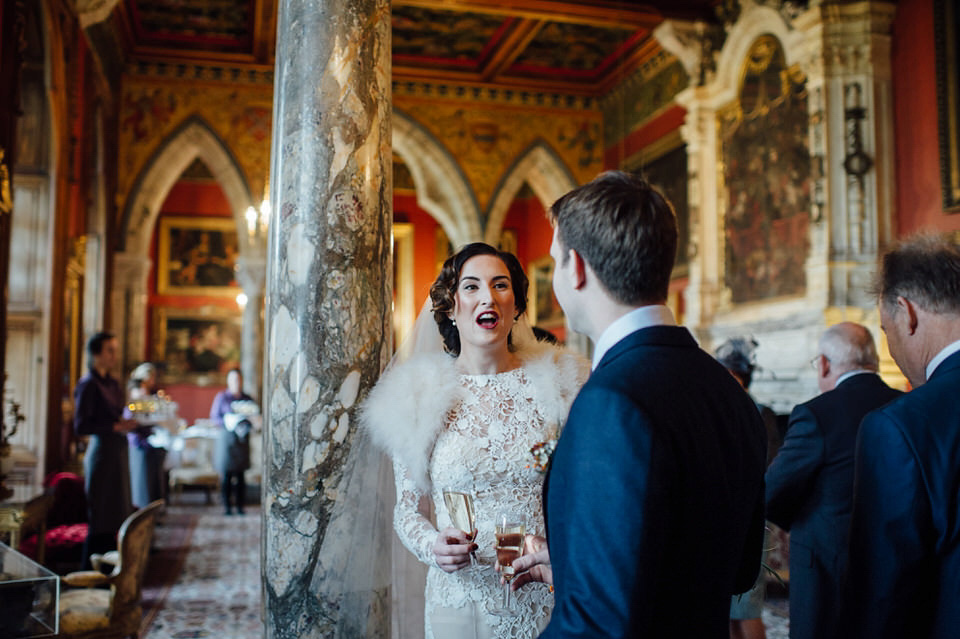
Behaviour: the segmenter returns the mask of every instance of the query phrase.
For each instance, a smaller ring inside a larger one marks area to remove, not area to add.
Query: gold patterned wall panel
[[[394,105],[415,120],[433,135],[454,157],[474,191],[481,211],[487,211],[496,188],[507,172],[535,142],[544,141],[559,155],[578,183],[586,183],[603,169],[603,144],[602,115],[598,109],[574,109],[529,107],[482,103],[451,99],[423,99],[394,95]]]
[[[261,197],[268,176],[272,109],[272,84],[224,84],[163,80],[134,76],[124,78],[121,102],[118,195],[121,202],[127,198],[134,182],[150,158],[167,138],[190,116],[199,116],[215,131],[238,163],[243,172],[255,201]]]

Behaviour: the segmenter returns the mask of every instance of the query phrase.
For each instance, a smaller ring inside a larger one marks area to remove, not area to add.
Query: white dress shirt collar
[[[621,340],[637,330],[657,325],[676,326],[676,322],[671,310],[666,305],[651,305],[638,308],[627,313],[616,320],[606,328],[596,343],[592,363],[592,369],[595,369],[607,351]]]
[[[856,375],[863,374],[877,374],[872,371],[865,369],[855,369],[842,374],[838,377],[835,383],[834,388],[835,388],[848,379]]]
[[[926,368],[926,379],[929,380],[937,367],[951,355],[959,351],[960,351],[960,339],[950,344],[940,351],[928,364]]]

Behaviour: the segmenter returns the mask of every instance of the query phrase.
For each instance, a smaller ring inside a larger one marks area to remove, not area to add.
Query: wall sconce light
[[[261,202],[259,209],[249,205],[245,212],[245,216],[250,243],[254,244],[256,239],[265,234],[271,210],[271,206],[269,200],[265,199]]]
[[[241,293],[237,294],[236,299],[237,304],[239,308],[244,309],[248,301],[248,298],[246,294],[241,292]]]

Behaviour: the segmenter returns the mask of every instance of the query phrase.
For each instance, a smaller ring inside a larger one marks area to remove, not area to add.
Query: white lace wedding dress
[[[576,356],[553,349],[525,355],[524,367],[494,375],[464,375],[457,373],[450,357],[415,359],[386,374],[368,399],[364,418],[376,441],[393,456],[397,485],[397,503],[394,513],[394,526],[402,542],[419,560],[429,566],[425,594],[425,638],[442,639],[437,635],[461,637],[534,638],[546,626],[553,606],[553,595],[544,584],[530,584],[513,595],[514,616],[500,617],[489,612],[501,604],[503,590],[494,568],[495,518],[501,510],[526,514],[529,533],[544,535],[541,495],[543,475],[533,468],[532,446],[554,437],[588,371],[588,364]],[[432,549],[439,530],[452,525],[441,495],[445,487],[473,494],[477,535],[479,569],[446,573],[437,567]],[[419,501],[426,494],[432,499],[437,521],[436,527],[418,511]],[[436,615],[444,616],[444,631]]]
[[[432,549],[438,530],[416,510],[422,494],[401,465],[397,466],[398,505],[395,511],[395,527],[403,542],[420,560],[429,565],[426,590],[426,619],[431,620],[435,607],[464,608],[471,602],[478,604],[475,609],[482,618],[477,621],[489,628],[494,638],[535,638],[546,625],[553,606],[553,596],[542,583],[529,586],[514,594],[515,617],[497,617],[487,611],[501,602],[502,588],[495,570],[494,531],[496,514],[502,510],[526,514],[530,533],[544,535],[541,499],[542,475],[531,468],[531,447],[556,435],[556,424],[549,424],[533,400],[529,381],[521,368],[495,375],[461,375],[460,380],[467,392],[459,405],[451,412],[434,448],[429,467],[433,487],[432,496],[439,530],[452,525],[442,497],[443,487],[450,487],[473,495],[478,549],[476,553],[481,569],[446,573],[436,566]],[[427,639],[434,636],[429,622],[426,629]]]

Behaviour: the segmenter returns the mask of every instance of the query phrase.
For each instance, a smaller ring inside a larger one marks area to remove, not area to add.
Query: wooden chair
[[[95,571],[85,571],[70,573],[62,578],[63,583],[76,589],[63,591],[60,598],[60,637],[75,639],[137,638],[142,618],[141,597],[141,586],[147,563],[156,517],[164,505],[163,500],[157,500],[129,516],[121,526],[118,536],[118,549],[119,561],[110,575]]]
[[[208,437],[200,436],[183,437],[183,448],[180,454],[180,464],[169,471],[169,483],[170,493],[181,494],[185,486],[198,486],[204,489],[207,504],[212,503],[211,492],[219,489],[220,477],[213,466],[213,454],[214,440]]]

